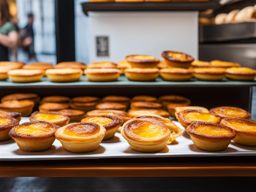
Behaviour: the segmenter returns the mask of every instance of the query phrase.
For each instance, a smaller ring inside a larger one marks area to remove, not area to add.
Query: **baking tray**
[[[79,82],[69,82],[61,83],[51,82],[46,79],[48,78],[43,78],[41,82],[25,83],[14,83],[10,81],[0,81],[0,88],[56,88],[98,88],[105,87],[103,88],[110,87],[133,87],[251,87],[256,85],[256,81],[232,81],[225,79],[221,81],[201,81],[194,79],[187,81],[165,81],[159,78],[155,81],[145,82],[134,81],[130,81],[124,76],[120,76],[119,81],[105,82],[92,82],[88,81],[86,77],[82,76]]]
[[[16,144],[12,140],[5,142],[0,142],[0,161],[31,161],[54,160],[71,160],[92,159],[131,158],[168,158],[183,157],[187,158],[206,157],[239,156],[256,156],[256,147],[247,147],[238,145],[233,143],[229,146],[227,150],[222,152],[206,152],[199,150],[195,148],[192,142],[185,134],[177,139],[178,144],[170,145],[162,151],[157,153],[142,153],[136,152],[130,149],[128,144],[122,137],[118,132],[115,137],[110,140],[104,141],[101,145],[96,151],[88,153],[70,153],[63,150],[59,141],[55,140],[53,146],[50,150],[43,152],[23,152],[19,150]],[[22,122],[28,121],[28,118],[23,118]],[[178,122],[176,124],[182,128]]]

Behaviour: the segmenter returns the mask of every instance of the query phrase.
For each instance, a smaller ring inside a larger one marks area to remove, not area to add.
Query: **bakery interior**
[[[256,0],[53,0],[0,0],[0,177],[0,189],[5,192],[30,192],[102,191],[121,192],[139,191],[143,192],[192,191],[231,191],[251,190],[254,185],[256,176],[256,88]]]

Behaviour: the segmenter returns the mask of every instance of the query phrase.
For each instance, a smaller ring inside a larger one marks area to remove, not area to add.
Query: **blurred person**
[[[33,59],[36,61],[37,61],[37,59],[35,51],[35,35],[33,26],[34,22],[34,14],[32,13],[28,13],[27,16],[27,25],[22,29],[20,33],[21,33],[21,45],[25,53],[27,54],[28,60],[29,61]]]
[[[9,59],[9,49],[14,49],[17,47],[18,41],[19,36],[17,31],[16,30],[15,25],[11,22],[11,18],[9,10],[9,8],[7,0],[0,0],[0,61],[8,61]]]

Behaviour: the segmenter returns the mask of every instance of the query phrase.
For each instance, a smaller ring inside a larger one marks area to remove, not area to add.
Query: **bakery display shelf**
[[[242,40],[246,40],[250,39],[252,43],[253,39],[256,41],[256,22],[246,22],[244,23],[229,24],[213,25],[209,25],[201,26],[200,29],[200,43],[215,42],[234,41]]]
[[[59,141],[55,140],[53,146],[50,150],[43,152],[23,152],[19,150],[17,145],[12,141],[1,142],[0,147],[0,161],[33,161],[56,160],[79,160],[83,159],[87,160],[98,159],[125,159],[130,158],[134,159],[149,158],[173,158],[178,157],[187,158],[222,157],[248,157],[246,156],[256,157],[256,147],[247,147],[238,145],[233,143],[229,147],[226,151],[220,152],[205,152],[197,149],[193,144],[186,134],[185,134],[177,138],[178,144],[168,145],[168,147],[162,151],[157,153],[142,153],[131,150],[128,143],[125,140],[118,132],[113,139],[104,141],[101,145],[96,151],[88,153],[79,153],[79,154],[67,152],[63,150]],[[25,122],[28,121],[28,118],[23,118],[21,122]],[[180,124],[176,122],[177,125],[183,129]]]
[[[121,76],[118,81],[108,82],[90,82],[85,78],[87,77],[82,77],[80,81],[78,82],[57,83],[48,81],[47,78],[42,78],[44,79],[40,82],[28,83],[15,83],[8,81],[1,81],[0,84],[0,88],[101,88],[101,87],[105,88],[110,87],[114,88],[133,87],[251,87],[256,85],[256,81],[231,81],[227,80],[219,81],[201,81],[195,80],[179,82],[164,81],[160,78],[153,82],[141,82],[129,81],[125,76]]]
[[[150,11],[155,12],[155,11],[159,12],[164,11],[199,11],[217,7],[217,3],[211,0],[210,1],[204,2],[172,2],[168,3],[164,2],[155,2],[157,3],[152,2],[124,3],[120,2],[116,3],[103,3],[85,2],[81,4],[82,6],[83,11],[85,15],[88,15],[88,12],[141,12]]]

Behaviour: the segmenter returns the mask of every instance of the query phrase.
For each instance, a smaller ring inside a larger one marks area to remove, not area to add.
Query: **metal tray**
[[[85,159],[124,158],[167,158],[184,157],[188,158],[193,157],[211,157],[216,156],[220,157],[225,156],[256,156],[256,147],[248,147],[242,146],[232,143],[226,151],[220,152],[206,152],[196,149],[191,141],[185,134],[177,139],[178,144],[170,145],[164,150],[160,152],[156,153],[142,153],[136,152],[130,149],[128,144],[122,137],[118,132],[113,139],[103,142],[99,148],[95,152],[76,154],[67,152],[63,150],[60,143],[56,140],[53,146],[50,150],[43,152],[23,152],[19,150],[16,144],[12,141],[0,142],[0,161],[28,161],[51,160],[72,160]],[[23,122],[27,121],[27,118],[23,118],[22,121]]]

